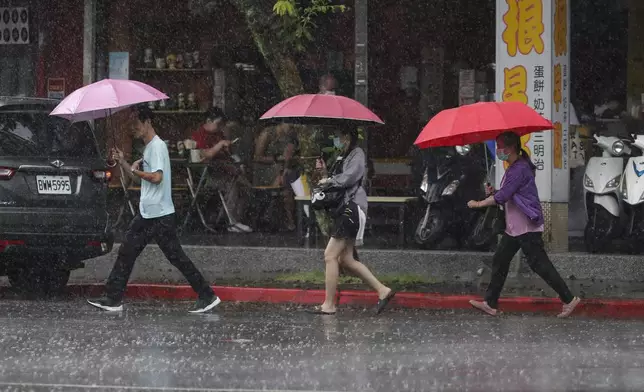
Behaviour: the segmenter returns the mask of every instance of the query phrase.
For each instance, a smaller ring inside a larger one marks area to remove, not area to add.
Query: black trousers
[[[485,295],[485,299],[489,306],[496,309],[498,305],[498,301],[509,271],[511,261],[520,248],[525,255],[530,268],[536,273],[552,288],[556,291],[560,298],[564,303],[568,303],[572,301],[574,297],[550,260],[544,248],[544,244],[541,232],[534,232],[515,237],[504,234],[501,239],[497,250],[493,257],[492,268],[492,275],[491,280]]]
[[[211,300],[215,294],[202,275],[182,249],[176,231],[176,218],[174,213],[163,217],[151,219],[145,219],[138,215],[133,219],[128,229],[124,243],[120,246],[117,259],[106,284],[106,293],[109,298],[118,301],[122,299],[136,259],[147,245],[151,239],[155,240],[169,262],[181,272],[201,299]]]

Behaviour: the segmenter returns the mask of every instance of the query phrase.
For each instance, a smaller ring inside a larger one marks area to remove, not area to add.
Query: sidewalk
[[[185,250],[204,274],[207,280],[219,285],[292,288],[296,287],[309,289],[322,287],[323,250],[298,248],[234,247],[184,246]],[[384,281],[400,290],[449,294],[481,294],[487,280],[486,274],[479,278],[476,271],[491,261],[491,254],[468,252],[438,252],[432,251],[360,249],[360,258]],[[582,253],[551,254],[552,261],[574,291],[585,297],[620,298],[644,298],[644,260],[638,256],[606,255],[593,255]],[[185,284],[183,277],[169,264],[157,246],[149,245],[139,257],[130,281],[135,283],[180,285]],[[105,281],[116,258],[118,244],[110,255],[86,261],[86,268],[73,272],[71,284],[101,283]],[[506,292],[515,295],[544,296],[550,297],[554,295],[541,280],[529,273],[509,278]],[[348,280],[344,284],[353,289],[362,287],[357,280]]]
[[[324,290],[319,290],[213,286],[217,294],[225,302],[247,302],[279,304],[320,305],[324,299]],[[620,319],[644,319],[644,300],[598,299],[585,299],[575,312],[575,316],[605,317]],[[480,296],[468,295],[449,295],[422,293],[398,292],[389,306],[434,310],[472,309],[468,302],[472,299],[480,299]],[[189,285],[157,285],[133,284],[128,286],[126,294],[128,299],[183,301],[195,300],[196,296]],[[505,297],[500,300],[499,307],[502,313],[546,313],[554,316],[561,311],[562,305],[558,299],[550,298],[518,297]],[[336,302],[340,305],[367,307],[375,307],[378,297],[372,292],[349,290],[339,290]],[[94,284],[69,285],[69,292],[74,295],[85,297],[100,296],[103,292],[103,285]]]

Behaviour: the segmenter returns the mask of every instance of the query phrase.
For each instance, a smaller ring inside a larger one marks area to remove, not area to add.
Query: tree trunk
[[[303,84],[295,60],[284,45],[280,41],[277,32],[278,21],[272,10],[274,4],[274,0],[232,0],[232,2],[245,19],[248,28],[258,49],[274,76],[284,98],[304,93]]]
[[[275,2],[274,0],[232,0],[233,4],[244,17],[248,28],[259,51],[262,55],[266,64],[270,69],[280,89],[283,99],[300,94],[305,92],[295,58],[289,50],[281,43],[276,26],[279,26],[276,15],[274,15],[272,8]],[[320,147],[316,144],[315,127],[308,127],[298,126],[297,131],[300,148],[300,155],[304,157],[320,156]],[[311,190],[313,183],[317,183],[318,177],[315,167],[315,160],[306,159],[302,161],[302,169]],[[328,225],[322,225],[321,229],[326,234]],[[322,217],[322,221],[326,220]]]

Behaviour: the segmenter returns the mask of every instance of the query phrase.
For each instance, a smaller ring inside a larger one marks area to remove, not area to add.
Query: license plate
[[[71,184],[70,180],[68,176],[36,176],[37,188],[39,194],[49,194],[58,195],[71,194]]]

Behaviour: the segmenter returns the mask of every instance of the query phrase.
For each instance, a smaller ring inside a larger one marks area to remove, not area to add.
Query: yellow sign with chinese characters
[[[522,145],[537,168],[536,180],[542,202],[564,202],[568,200],[569,185],[568,160],[569,83],[569,43],[570,29],[569,14],[570,0],[496,0],[496,59],[497,73],[496,82],[497,100],[521,102],[531,107],[542,116],[552,121],[558,127],[553,131],[538,132],[522,138]],[[499,164],[496,176],[496,185],[499,186],[504,173],[504,165]]]
[[[510,69],[506,68],[504,70],[504,78],[503,101],[506,102],[520,102],[524,104],[528,104],[527,88],[528,90],[528,78],[526,69],[522,66],[517,66]],[[521,141],[522,146],[530,155],[530,149],[528,145],[530,139],[530,134],[522,136]],[[504,161],[504,168],[507,169],[508,163]]]
[[[528,85],[527,86],[528,81],[526,68],[522,66],[516,66],[516,67],[504,69],[504,77],[503,100],[505,102],[520,102],[524,104],[528,103],[527,89]]]
[[[568,0],[555,0],[554,30],[553,36],[555,56],[562,56],[567,55],[568,51]]]
[[[563,145],[562,141],[563,137],[563,128],[561,122],[555,122],[553,132],[553,167],[557,169],[563,169],[563,153],[562,149]]]
[[[514,57],[519,53],[523,55],[527,55],[533,52],[540,54],[544,53],[544,40],[543,35],[545,28],[543,21],[543,0],[505,0],[509,10],[503,15],[503,19],[505,26],[502,36],[507,48],[507,52],[509,56]]]
[[[563,91],[562,80],[562,67],[560,63],[555,64],[553,71],[554,84],[553,85],[553,101],[555,104],[555,111],[558,112],[560,111],[560,107],[562,103],[562,95]]]

